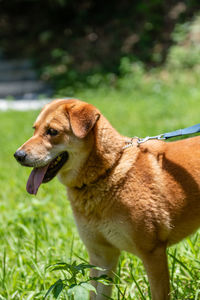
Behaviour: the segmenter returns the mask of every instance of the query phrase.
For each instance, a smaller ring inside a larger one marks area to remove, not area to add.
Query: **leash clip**
[[[148,136],[144,138],[138,138],[137,143],[140,144],[146,142],[146,141],[154,139],[163,140],[165,139],[163,134],[160,134],[160,135],[149,137],[151,136]]]
[[[160,135],[149,137],[151,136],[148,136],[144,138],[140,138],[136,136],[132,137],[129,141],[125,141],[127,145],[124,146],[123,149],[126,149],[133,146],[133,140],[136,139],[137,139],[137,143],[138,145],[144,143],[149,140],[155,139],[159,140],[163,140],[165,139],[164,134],[160,134]]]

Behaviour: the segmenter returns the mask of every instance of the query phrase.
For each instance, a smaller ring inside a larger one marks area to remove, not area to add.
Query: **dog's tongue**
[[[39,168],[34,168],[31,173],[29,177],[27,182],[26,189],[28,193],[36,195],[39,187],[40,186],[42,182],[49,165],[46,165],[46,166]]]

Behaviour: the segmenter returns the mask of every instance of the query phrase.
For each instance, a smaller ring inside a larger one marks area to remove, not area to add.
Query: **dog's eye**
[[[48,128],[46,132],[48,136],[49,135],[52,136],[56,136],[58,133],[58,131],[52,128]]]

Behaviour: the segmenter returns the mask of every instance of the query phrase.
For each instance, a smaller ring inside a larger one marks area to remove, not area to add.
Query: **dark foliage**
[[[175,23],[184,21],[192,17],[200,8],[199,0],[183,0],[179,1],[171,0],[133,0],[135,1],[124,0],[97,1],[88,0],[0,0],[0,48],[7,57],[32,57],[43,63],[47,62],[53,64],[59,55],[52,55],[53,49],[58,49],[67,56],[65,63],[71,66],[78,72],[83,74],[93,71],[103,71],[116,72],[118,68],[121,57],[125,56],[129,56],[132,60],[139,59],[151,65],[162,63],[165,59],[167,50],[171,43],[170,35],[174,27]]]

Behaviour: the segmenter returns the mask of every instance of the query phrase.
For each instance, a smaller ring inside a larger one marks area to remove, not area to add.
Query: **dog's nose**
[[[17,150],[14,154],[14,156],[18,162],[24,162],[25,158],[27,155],[25,151],[21,150]]]

